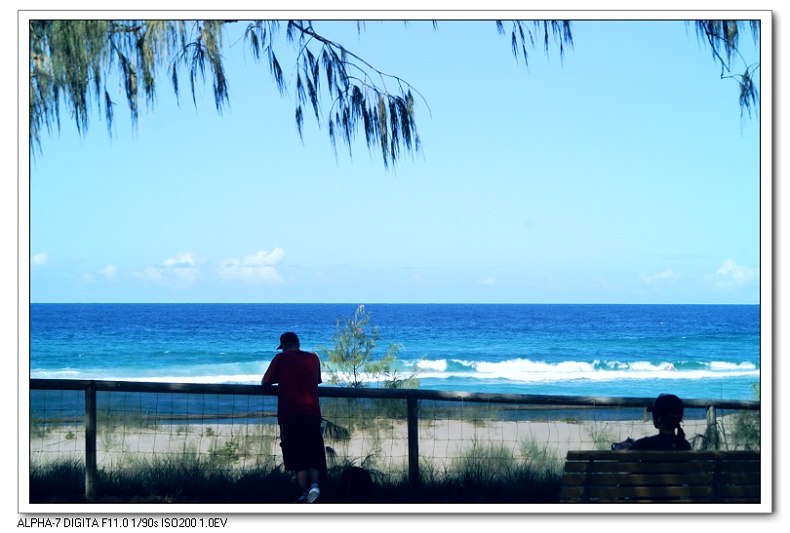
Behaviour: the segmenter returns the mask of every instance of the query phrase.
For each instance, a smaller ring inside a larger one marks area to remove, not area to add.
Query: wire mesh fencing
[[[359,466],[387,477],[429,476],[433,478],[464,472],[508,470],[517,465],[537,465],[541,468],[561,468],[568,450],[609,449],[614,442],[656,434],[647,407],[653,399],[471,394],[413,390],[352,389],[321,387],[321,401],[328,468]],[[222,469],[269,471],[283,468],[275,391],[254,386],[31,380],[29,457],[31,472],[69,461],[86,464],[86,468],[107,473],[150,469],[159,472]],[[686,399],[685,433],[695,449],[759,449],[759,402],[716,402]]]

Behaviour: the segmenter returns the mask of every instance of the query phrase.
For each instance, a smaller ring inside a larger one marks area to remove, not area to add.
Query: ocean
[[[369,304],[370,322],[379,328],[379,344],[374,352],[383,355],[391,342],[402,346],[397,358],[404,372],[418,365],[420,388],[431,390],[518,394],[629,397],[652,397],[665,392],[696,399],[754,400],[761,377],[760,305],[689,305]],[[257,384],[275,353],[281,332],[294,331],[299,335],[303,349],[314,351],[332,347],[338,319],[354,316],[355,304],[37,304],[30,304],[29,369],[31,378],[203,383]]]

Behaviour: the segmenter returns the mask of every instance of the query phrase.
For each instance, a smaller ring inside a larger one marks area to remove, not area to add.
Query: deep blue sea
[[[753,387],[761,381],[760,310],[759,305],[604,305],[366,304],[372,324],[379,327],[380,341],[377,350],[382,356],[390,342],[402,345],[399,358],[404,369],[419,364],[420,388],[434,390],[529,394],[651,397],[663,392],[673,392],[685,398],[741,400],[757,400]],[[320,351],[321,347],[331,348],[338,319],[354,316],[355,304],[30,304],[30,378],[257,384],[276,350],[282,331],[298,332],[304,350]]]

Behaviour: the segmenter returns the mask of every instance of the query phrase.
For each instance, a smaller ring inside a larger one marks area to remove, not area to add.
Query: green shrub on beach
[[[370,313],[366,311],[364,305],[359,305],[355,311],[353,318],[344,317],[337,320],[337,328],[332,340],[334,348],[319,348],[323,369],[328,374],[328,384],[357,388],[365,388],[372,382],[379,383],[385,388],[413,388],[419,385],[417,377],[419,371],[416,364],[409,375],[403,375],[398,369],[398,361],[397,356],[401,349],[401,344],[390,343],[384,355],[380,357],[373,353],[379,341],[379,326],[370,326]]]
[[[463,480],[471,484],[479,484],[490,479],[500,479],[509,475],[513,465],[512,451],[501,444],[485,444],[475,440],[464,452],[462,456],[452,461],[450,467],[450,475]]]
[[[594,444],[594,449],[599,450],[604,450],[611,449],[611,444],[617,439],[608,431],[598,424],[594,423],[587,427],[586,429]]]
[[[32,416],[29,423],[29,433],[31,438],[43,438],[45,437],[58,427],[58,423],[50,419]]]
[[[223,446],[212,449],[210,453],[212,458],[223,460],[229,462],[238,462],[240,457],[239,455],[240,451],[237,443],[232,440],[226,442]]]
[[[761,446],[761,422],[760,411],[741,411],[732,415],[733,421],[731,432],[721,431],[727,443],[729,449],[760,450]],[[756,397],[760,400],[760,384],[753,384]]]
[[[565,459],[544,445],[539,444],[533,440],[521,442],[521,452],[525,462],[533,472],[537,473],[542,472],[549,478],[555,476],[560,475],[564,467]]]
[[[761,445],[760,415],[759,411],[748,411],[734,415],[733,439],[732,449],[756,450],[760,450]]]

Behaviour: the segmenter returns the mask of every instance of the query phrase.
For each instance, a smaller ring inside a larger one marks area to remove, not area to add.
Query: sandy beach
[[[487,450],[508,450],[514,460],[563,460],[568,450],[591,449],[608,449],[613,442],[655,434],[652,422],[643,420],[599,421],[495,421],[473,422],[448,419],[422,420],[419,425],[419,452],[422,463],[431,464],[439,470],[451,468],[454,461],[474,451],[476,456],[485,456]],[[277,425],[270,423],[159,423],[154,427],[100,427],[97,436],[97,460],[99,468],[110,470],[134,466],[137,462],[185,458],[207,460],[243,468],[283,464]],[[330,432],[324,434],[329,466],[355,464],[384,473],[399,473],[406,469],[408,462],[408,443],[406,422],[381,419],[363,429],[353,429],[346,440],[333,439]],[[30,432],[30,465],[39,465],[65,458],[83,459],[85,451],[85,433],[81,425],[64,425],[47,431]],[[705,420],[688,420],[683,425],[688,439],[704,434],[706,427]],[[725,417],[718,422],[726,426],[728,422]]]

